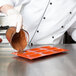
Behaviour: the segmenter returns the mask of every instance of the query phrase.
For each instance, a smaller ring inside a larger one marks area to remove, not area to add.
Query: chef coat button
[[[61,28],[64,28],[64,26],[61,26]]]
[[[52,3],[49,4],[52,5]]]
[[[44,16],[43,19],[46,19]]]
[[[72,12],[69,13],[72,14]]]
[[[39,30],[36,31],[39,32]]]
[[[54,36],[51,37],[54,38]]]
[[[31,46],[33,46],[33,43],[31,43]]]

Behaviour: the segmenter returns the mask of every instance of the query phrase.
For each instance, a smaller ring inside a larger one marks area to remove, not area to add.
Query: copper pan
[[[28,32],[22,29],[21,29],[19,33],[16,33],[16,27],[10,27],[6,32],[6,37],[9,42],[14,49],[18,51],[23,51],[27,45],[29,40],[29,36]]]

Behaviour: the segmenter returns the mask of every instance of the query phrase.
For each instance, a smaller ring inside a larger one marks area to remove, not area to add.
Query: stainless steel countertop
[[[6,45],[1,45],[0,43],[0,76],[76,76],[76,44],[67,44],[53,45],[53,46],[62,48],[66,49],[70,49],[69,50],[67,53],[63,53],[59,54],[46,57],[44,57],[34,60],[30,61],[32,60],[28,60],[23,58],[17,57],[11,54],[11,51],[8,50],[10,50],[14,51],[10,46]],[[33,47],[38,47],[37,45]]]

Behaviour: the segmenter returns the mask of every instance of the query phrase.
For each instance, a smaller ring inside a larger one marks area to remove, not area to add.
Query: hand
[[[22,6],[18,6],[14,8],[13,6],[9,5],[6,5],[2,6],[0,10],[1,10],[1,12],[5,14],[5,18],[3,18],[4,22],[2,25],[2,26],[7,26],[8,24],[9,27],[13,26],[16,27],[16,32],[19,32],[22,26],[22,17],[20,13],[19,13],[21,9]],[[5,24],[6,24],[6,25],[5,25]]]
[[[22,26],[22,17],[20,13],[16,10],[15,9],[11,9],[9,10],[8,10],[6,14],[7,14],[7,22],[9,27],[13,27],[12,26],[16,27],[16,32],[18,33],[20,30]]]

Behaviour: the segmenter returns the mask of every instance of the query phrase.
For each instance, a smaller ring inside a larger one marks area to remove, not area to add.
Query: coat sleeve
[[[68,31],[67,31],[70,36],[71,36],[74,41],[76,41],[76,22],[72,25],[73,26],[69,28]]]
[[[0,0],[0,7],[6,4],[10,4],[10,5],[14,6],[13,0]]]
[[[74,41],[76,41],[76,4],[72,10],[71,9],[72,14],[70,14],[70,21],[69,22],[71,23],[71,27],[70,28],[69,27],[67,31],[70,36],[71,36]]]

